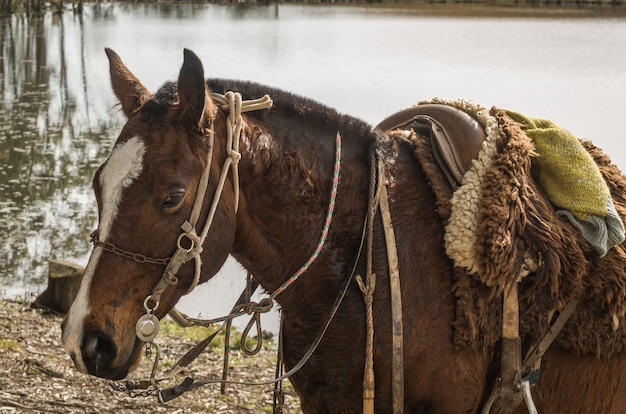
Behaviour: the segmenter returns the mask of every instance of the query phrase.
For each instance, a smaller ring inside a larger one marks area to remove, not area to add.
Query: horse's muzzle
[[[106,334],[99,331],[91,331],[85,333],[80,346],[80,352],[70,352],[70,355],[77,369],[82,372],[105,379],[117,380],[125,378],[128,373],[134,368],[140,359],[141,343],[135,342],[128,358],[119,358],[118,347],[112,338]],[[124,361],[117,361],[121,359]]]
[[[89,373],[96,376],[102,376],[108,379],[111,374],[110,367],[117,355],[117,347],[111,338],[105,334],[93,331],[86,334],[82,341],[81,350],[83,361]],[[118,376],[116,372],[113,376]],[[110,378],[113,379],[120,379],[118,378]]]
[[[125,378],[129,372],[135,369],[141,358],[142,343],[136,340],[128,357],[120,356],[117,345],[112,338],[101,332],[96,331],[86,332],[81,345],[81,352],[85,368],[89,374],[106,379],[117,380]]]

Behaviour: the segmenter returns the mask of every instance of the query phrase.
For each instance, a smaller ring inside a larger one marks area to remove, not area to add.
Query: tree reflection
[[[85,60],[84,33],[81,15],[47,13],[40,16],[13,15],[0,18],[0,292],[8,294],[41,288],[45,282],[48,261],[53,257],[76,259],[85,256],[89,250],[88,235],[96,220],[95,202],[91,192],[91,179],[95,170],[108,151],[110,144],[111,131],[119,128],[120,118],[108,119],[108,114],[94,114],[90,99],[94,92],[109,86],[90,81]]]

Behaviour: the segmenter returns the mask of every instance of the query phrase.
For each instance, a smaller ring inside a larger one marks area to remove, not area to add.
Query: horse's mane
[[[363,136],[373,134],[371,125],[357,118],[339,112],[334,109],[314,100],[273,87],[254,82],[238,80],[213,78],[207,80],[207,86],[210,91],[223,94],[228,91],[239,92],[244,100],[259,98],[267,94],[271,97],[273,104],[271,111],[281,113],[284,117],[294,119],[302,119],[314,124],[321,129],[325,127],[334,132],[340,129],[349,135]],[[269,111],[253,111],[245,115],[261,120],[266,119]]]
[[[177,86],[175,82],[169,81],[163,84],[154,94],[149,100],[145,102],[140,111],[141,117],[143,121],[154,120],[162,120],[169,107],[178,100]]]
[[[300,120],[314,125],[320,129],[326,129],[333,134],[341,129],[343,135],[361,137],[370,136],[374,139],[374,133],[371,125],[355,117],[340,113],[334,109],[314,100],[273,87],[254,82],[230,79],[212,78],[207,80],[207,86],[210,91],[223,94],[228,91],[239,92],[244,100],[249,100],[259,98],[267,94],[271,97],[273,104],[271,111],[275,115],[279,113],[283,119]],[[143,118],[160,119],[167,109],[178,100],[177,86],[176,82],[169,81],[164,83],[144,105],[141,112]],[[268,111],[252,111],[245,115],[260,120],[268,120]]]
[[[273,87],[254,82],[230,79],[207,79],[207,85],[210,91],[223,94],[228,91],[239,92],[244,100],[260,98],[267,93],[273,100],[273,108],[285,113],[285,115],[293,115],[306,113],[307,115],[320,114],[325,114],[328,119],[338,118],[341,116],[337,111],[311,99],[307,98]],[[263,111],[255,111],[248,114],[249,116],[259,119],[263,117]]]

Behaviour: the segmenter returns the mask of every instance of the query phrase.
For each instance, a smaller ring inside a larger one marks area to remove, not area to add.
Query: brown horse
[[[177,83],[167,83],[153,95],[130,72],[115,53],[107,49],[113,88],[127,120],[107,161],[98,170],[93,181],[99,212],[97,240],[83,277],[78,296],[63,323],[63,344],[80,371],[108,379],[122,379],[139,364],[143,342],[136,336],[135,325],[148,308],[158,319],[166,315],[194,282],[194,263],[184,263],[155,306],[148,299],[161,279],[167,261],[155,259],[173,255],[182,224],[189,219],[208,159],[212,166],[197,226],[202,229],[215,196],[221,169],[227,158],[227,112],[217,105],[208,92],[237,91],[247,100],[270,94],[275,106],[243,116],[238,180],[241,190],[237,204],[234,173],[228,175],[202,248],[201,284],[213,276],[231,253],[269,292],[273,292],[306,262],[319,242],[331,194],[337,132],[342,138],[341,170],[334,214],[324,248],[303,276],[276,298],[282,310],[285,366],[293,367],[308,350],[325,323],[344,284],[354,274],[366,274],[366,256],[360,253],[369,196],[371,159],[374,153],[384,161],[390,211],[394,226],[401,285],[404,346],[404,413],[477,413],[486,402],[499,371],[499,347],[472,348],[455,346],[452,333],[455,316],[453,265],[444,250],[444,224],[435,207],[437,201],[410,142],[382,136],[365,123],[307,99],[253,83],[205,79],[202,63],[188,50]],[[305,413],[355,413],[361,411],[366,334],[364,297],[352,279],[342,304],[314,354],[291,379]],[[620,352],[606,358],[576,354],[553,345],[547,353],[539,384],[532,391],[541,413],[626,413],[626,381],[618,380],[626,370],[626,359]],[[375,396],[376,413],[392,412],[392,333],[388,259],[382,225],[377,216],[373,233],[373,271],[378,278],[373,300]]]

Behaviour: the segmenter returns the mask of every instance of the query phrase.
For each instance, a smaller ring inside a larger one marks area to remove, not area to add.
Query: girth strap
[[[517,387],[520,381],[522,356],[521,343],[519,332],[519,313],[518,290],[518,283],[516,280],[504,294],[503,305],[503,329],[502,344],[501,367],[501,376],[500,405],[513,408],[517,407],[521,401],[522,396]],[[504,412],[509,412],[509,410],[504,410]]]
[[[518,278],[504,294],[503,303],[503,334],[502,341],[501,374],[494,385],[492,392],[482,409],[481,414],[511,414],[524,399],[529,414],[538,414],[529,389],[539,381],[541,359],[550,345],[558,335],[578,304],[578,300],[572,298],[553,321],[546,333],[536,346],[530,349],[522,362],[521,340],[519,334],[519,315],[518,282],[529,273],[535,271],[539,265],[531,259],[526,259]]]
[[[536,366],[538,364],[548,348],[560,332],[578,304],[578,300],[573,297],[561,311],[550,327],[548,331],[537,345],[529,351],[523,363],[523,367],[529,369]]]

